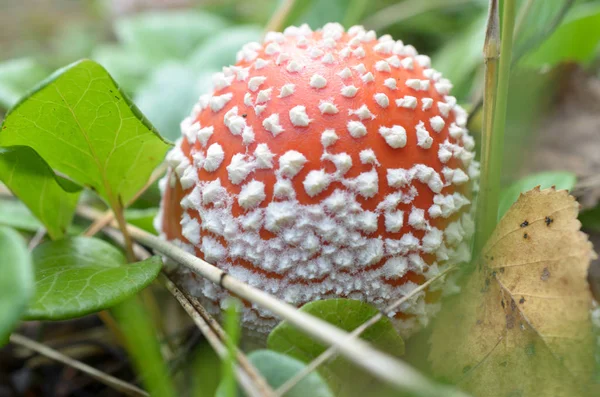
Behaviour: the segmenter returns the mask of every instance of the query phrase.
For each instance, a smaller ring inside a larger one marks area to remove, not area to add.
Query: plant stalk
[[[477,232],[475,240],[475,253],[478,255],[495,228],[498,220],[498,211],[504,143],[509,82],[512,56],[513,35],[515,19],[515,0],[505,0],[504,4],[502,24],[502,33],[500,39],[499,14],[498,0],[490,0],[489,18],[484,47],[485,75],[483,115],[483,125],[481,149],[481,173],[477,215]]]

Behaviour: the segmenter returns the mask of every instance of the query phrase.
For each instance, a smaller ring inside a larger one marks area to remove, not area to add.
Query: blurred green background
[[[269,20],[285,0],[36,0],[15,1],[2,0],[0,6],[2,28],[0,32],[0,116],[37,82],[56,69],[83,57],[89,57],[103,64],[163,135],[173,140],[179,136],[179,123],[189,112],[199,95],[210,89],[212,73],[235,61],[236,51],[246,42],[260,39]],[[538,143],[540,126],[556,111],[557,96],[574,71],[571,66],[597,77],[600,34],[600,0],[519,0],[515,54],[508,120],[505,184],[529,171],[552,167],[556,163],[538,159],[530,154]],[[466,108],[476,110],[482,96],[482,49],[488,0],[297,0],[284,24],[308,23],[314,29],[330,21],[338,21],[345,25],[362,24],[381,35],[388,33],[434,58],[432,64],[454,83],[453,93]],[[477,112],[473,112],[471,129],[477,138],[480,123]],[[571,170],[585,178],[591,170],[581,167]]]

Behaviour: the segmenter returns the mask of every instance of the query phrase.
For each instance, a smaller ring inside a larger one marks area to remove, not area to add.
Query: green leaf
[[[236,55],[243,45],[249,42],[256,41],[261,41],[263,34],[263,28],[252,25],[243,25],[224,30],[211,36],[210,40],[205,42],[197,48],[189,58],[189,64],[192,70],[199,71],[206,71],[219,70],[224,66],[228,66],[236,62]]]
[[[241,303],[235,298],[229,298],[226,302],[224,326],[227,337],[226,343],[227,351],[227,356],[222,362],[222,373],[221,384],[223,397],[235,397],[237,388],[237,380],[235,376],[236,366],[237,358],[236,360],[237,349],[240,337],[240,331],[239,312]]]
[[[33,273],[31,256],[24,240],[16,231],[6,227],[0,227],[0,251],[2,258],[0,266],[0,347],[6,342],[9,335],[25,309],[34,289]]]
[[[32,148],[25,146],[18,146],[9,148],[0,148],[0,178],[6,185],[31,211],[43,224],[51,238],[58,239],[64,236],[72,220],[81,188],[69,181],[58,177],[41,157]]]
[[[597,53],[599,47],[600,37],[600,6],[592,4],[583,4],[572,9],[561,26],[535,51],[531,54],[523,59],[523,65],[532,67],[554,66],[562,62],[572,61],[586,64],[591,61]]]
[[[0,146],[30,146],[55,170],[67,175],[79,184],[91,187],[114,208],[120,207],[122,203],[127,203],[145,183],[153,170],[162,160],[169,145],[159,135],[139,111],[120,90],[104,68],[91,60],[82,60],[56,72],[30,95],[19,103],[6,117],[0,133]]]
[[[248,355],[250,361],[266,379],[269,384],[275,389],[283,385],[289,379],[299,372],[305,367],[304,363],[286,355],[274,351],[266,350],[257,350]],[[306,396],[321,397],[333,397],[332,393],[323,379],[315,371],[302,380],[285,395],[288,397],[302,397]]]
[[[286,18],[281,25],[285,27],[292,25],[299,25],[301,18],[303,14],[307,13],[314,4],[320,0],[305,0],[303,1],[295,1],[292,3],[292,7],[288,10]],[[288,0],[279,0],[277,7],[281,7],[284,2],[288,2]]]
[[[0,107],[8,109],[18,102],[19,99],[35,86],[36,83],[48,75],[47,71],[34,60],[30,58],[23,58],[6,61],[0,64]]]
[[[589,229],[596,231],[600,231],[600,205],[595,207],[581,212],[579,216],[579,220],[581,221],[583,227]]]
[[[188,369],[191,381],[190,394],[191,397],[215,397],[221,376],[221,359],[207,341],[202,341],[196,348],[193,354],[190,367]]]
[[[197,102],[200,95],[209,91],[213,87],[211,78],[216,69],[212,71],[198,72],[183,64],[174,62],[168,62],[156,70],[149,78],[147,82],[140,87],[135,98],[135,102],[140,108],[168,139],[175,140],[181,136],[180,125],[181,121],[190,114],[193,107]]]
[[[111,312],[118,324],[125,338],[127,350],[140,377],[142,382],[151,396],[169,397],[177,395],[166,364],[161,352],[161,347],[155,331],[155,326],[147,309],[142,303],[138,296],[134,296],[113,307]]]
[[[156,235],[157,233],[153,225],[154,218],[155,218],[159,211],[159,208],[148,208],[144,209],[127,209],[125,212],[125,218],[128,223],[135,226],[148,232]]]
[[[104,66],[111,75],[119,84],[124,91],[128,93],[132,93],[143,83],[154,66],[153,62],[148,60],[136,52],[118,45],[111,44],[99,46],[95,49],[91,56],[93,60]]]
[[[284,354],[269,350],[256,350],[248,355],[248,359],[254,366],[264,377],[267,382],[273,389],[277,389],[299,372],[307,366],[302,362]],[[330,390],[323,378],[316,372],[313,372],[305,377],[284,395],[287,397],[333,397],[334,395]],[[224,387],[222,382],[215,396],[220,397],[224,396]],[[238,392],[238,395],[243,396],[244,393]]]
[[[223,29],[226,25],[225,21],[216,15],[193,11],[162,11],[158,12],[147,12],[118,20],[115,25],[115,31],[118,38],[128,49],[132,50],[148,59],[156,62],[168,59],[184,59],[203,41],[211,36],[215,32]]]
[[[343,20],[343,25],[349,27],[359,23],[363,16],[367,10],[371,2],[368,0],[350,0]]]
[[[33,254],[35,273],[36,293],[29,306],[26,315],[27,319],[46,320],[62,320],[81,316],[111,307],[142,290],[156,278],[162,266],[160,258],[156,256],[134,264],[127,264],[124,255],[109,243],[95,238],[76,237],[42,244],[34,249]]]
[[[350,332],[380,312],[371,305],[359,301],[346,299],[331,299],[312,302],[303,306],[300,310],[320,318],[346,331]],[[301,332],[285,321],[282,321],[270,334],[267,341],[268,348],[275,351],[286,354],[303,362],[308,363],[325,351],[327,347]],[[321,366],[319,371],[329,383],[336,395],[347,392],[359,390],[369,384],[374,379],[353,364],[338,355],[336,358]],[[372,343],[375,347],[385,351],[389,354],[400,356],[404,354],[404,343],[389,319],[385,317],[369,328],[362,334],[361,338]]]
[[[39,221],[23,203],[17,200],[8,199],[0,200],[0,225],[9,226],[24,231],[35,232],[44,226]]]
[[[566,15],[575,0],[556,0],[549,2],[540,1],[520,0],[519,14],[524,16],[523,18],[519,17],[515,33],[515,41],[513,51],[513,62],[529,51],[535,49],[553,33]]]
[[[538,186],[542,189],[549,188],[553,186],[559,189],[571,190],[575,185],[576,181],[576,177],[573,173],[564,171],[553,171],[549,172],[543,172],[530,175],[521,179],[502,191],[500,195],[498,215],[498,219],[501,219],[511,206],[519,197],[521,193],[524,193]]]
[[[314,29],[319,28],[332,21],[342,21],[346,14],[347,8],[346,0],[312,0],[312,2],[308,1],[296,1],[296,3],[312,3],[304,12],[299,14],[297,18],[294,22],[295,25],[306,23]]]
[[[446,78],[450,79],[454,86],[453,95],[460,99],[467,99],[473,83],[473,76],[478,68],[483,64],[483,55],[482,51],[485,33],[486,19],[486,15],[482,14],[479,18],[477,18],[461,32],[438,51],[432,58],[432,63],[436,69],[440,70]]]

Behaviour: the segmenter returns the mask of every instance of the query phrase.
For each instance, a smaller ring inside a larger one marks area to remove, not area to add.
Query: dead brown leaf
[[[594,366],[594,342],[590,320],[591,294],[586,280],[587,270],[594,253],[586,235],[580,231],[580,223],[577,219],[578,203],[565,191],[536,189],[522,195],[501,221],[485,247],[478,268],[469,277],[462,294],[448,303],[438,320],[431,338],[430,360],[435,373],[454,382],[474,395],[490,397],[499,396],[516,397],[551,396],[556,397],[586,395]]]

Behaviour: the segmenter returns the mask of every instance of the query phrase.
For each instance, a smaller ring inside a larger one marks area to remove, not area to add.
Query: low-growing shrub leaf
[[[149,60],[132,50],[115,44],[97,46],[92,53],[91,58],[103,66],[119,84],[120,87],[128,94],[134,92],[143,83],[154,66],[154,62]]]
[[[135,97],[135,102],[152,123],[162,132],[167,139],[176,140],[181,136],[180,124],[183,119],[189,115],[193,107],[197,102],[200,95],[209,91],[212,86],[212,75],[217,69],[208,71],[198,72],[185,64],[176,62],[167,62],[153,72],[145,83],[140,86]],[[164,98],[170,98],[166,102]]]
[[[49,320],[62,320],[81,316],[111,307],[133,295],[148,285],[157,277],[162,265],[160,257],[152,257],[144,261],[128,264],[123,253],[107,242],[95,238],[75,237],[45,243],[35,248],[33,252],[36,292],[26,312],[26,319]]]
[[[15,231],[6,227],[0,226],[0,252],[2,258],[0,262],[0,347],[4,344],[13,328],[18,321],[26,307],[28,302],[34,292],[33,270],[31,257],[24,239]]]
[[[144,230],[148,232],[156,235],[157,233],[153,225],[154,219],[158,213],[159,209],[157,208],[148,208],[146,209],[127,209],[124,214],[125,214],[125,218],[128,223]]]
[[[574,2],[574,0],[555,0],[550,2],[522,0],[519,14],[524,16],[523,19],[519,19],[517,30],[515,32],[515,41],[513,51],[513,62],[529,51],[534,50],[552,34],[560,24],[563,19]],[[525,9],[521,7],[529,7],[524,15]]]
[[[236,54],[241,49],[244,44],[254,41],[260,42],[264,34],[263,28],[252,25],[243,25],[222,30],[211,36],[210,40],[203,43],[193,52],[189,59],[189,65],[195,72],[219,70],[224,66],[228,66],[236,63]]]
[[[266,350],[257,350],[248,355],[248,358],[265,378],[270,385],[275,389],[281,386],[289,379],[302,370],[306,366],[302,362],[286,355],[274,351]],[[333,397],[332,393],[325,382],[318,373],[313,372],[302,380],[285,395],[288,397],[303,397],[309,395],[315,397]]]
[[[0,202],[0,225],[8,226],[20,230],[31,232],[35,232],[42,228],[42,224],[21,201],[10,199],[2,199]]]
[[[270,386],[275,390],[281,386],[305,368],[305,364],[296,359],[281,353],[270,350],[255,350],[247,356],[249,360],[265,379]],[[285,394],[286,397],[333,397],[333,394],[321,376],[317,372],[313,372],[304,378]],[[215,397],[225,397],[224,386],[221,382]],[[245,394],[239,389],[238,396],[245,396]]]
[[[122,92],[102,66],[90,60],[82,60],[58,71],[12,109],[7,115],[0,132],[0,146],[30,146],[55,170],[67,175],[79,184],[92,188],[114,208],[128,202],[145,183],[153,170],[161,161],[169,146]]]
[[[564,21],[554,32],[550,37],[541,44],[539,48],[523,59],[523,66],[538,67],[554,66],[560,63],[569,61],[581,63],[587,63],[591,61],[597,53],[598,43],[600,40],[600,6],[591,3],[589,4],[582,4],[571,9]]]
[[[21,58],[7,61],[0,63],[0,108],[8,109],[17,103],[19,99],[35,86],[36,83],[46,77],[48,74],[46,70],[34,60],[30,58]]]
[[[592,298],[586,276],[590,262],[594,255],[591,244],[584,233],[580,232],[580,224],[577,219],[578,203],[566,191],[553,189],[541,190],[537,188],[522,195],[502,219],[482,251],[480,263],[467,280],[461,294],[447,301],[433,329],[430,358],[434,372],[476,396],[519,396],[523,397],[546,396],[560,397],[577,396],[590,385],[594,368],[594,348],[595,344],[590,317]]]
[[[81,188],[73,183],[56,175],[49,166],[32,148],[25,146],[17,146],[8,148],[0,148],[0,179],[30,210],[43,224],[51,238],[58,239],[65,235],[73,217]]]
[[[378,313],[377,309],[367,303],[348,299],[331,299],[307,303],[300,310],[320,318],[344,330],[351,332]],[[267,345],[269,349],[286,354],[303,362],[308,363],[325,351],[327,347],[295,328],[284,320],[269,335]],[[321,366],[319,371],[330,384],[335,395],[342,394],[351,390],[355,391],[367,386],[373,379],[353,364],[338,355],[336,358]],[[388,318],[382,318],[381,320],[369,328],[362,334],[361,338],[372,343],[376,347],[398,357],[404,354],[404,342]]]
[[[443,73],[445,77],[451,80],[454,86],[453,94],[461,99],[468,98],[474,82],[473,77],[478,69],[483,63],[483,54],[482,50],[484,41],[486,21],[486,15],[482,14],[479,18],[474,19],[464,30],[458,33],[454,39],[450,41],[432,56],[432,64]]]
[[[194,11],[163,11],[151,11],[120,19],[116,22],[115,32],[120,41],[128,48],[154,62],[170,59],[185,59],[202,42],[216,32],[225,28],[227,22],[213,14]]]
[[[549,171],[529,175],[517,181],[501,192],[499,202],[498,219],[501,219],[511,206],[516,202],[520,195],[538,186],[543,189],[553,187],[559,189],[571,190],[575,185],[576,181],[576,177],[573,173],[565,171]]]

